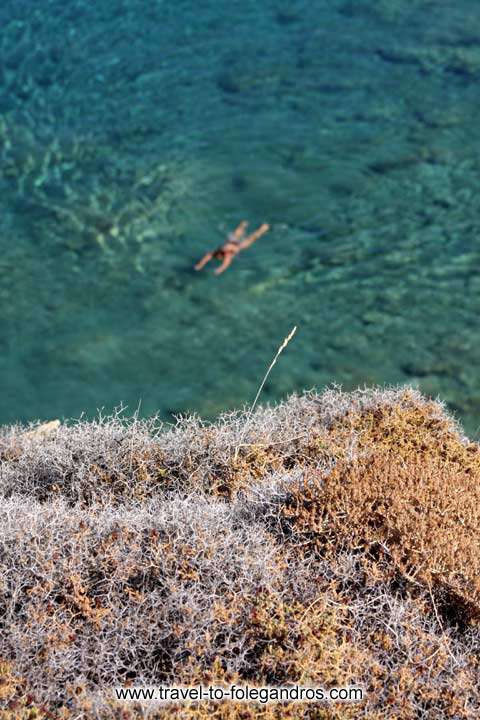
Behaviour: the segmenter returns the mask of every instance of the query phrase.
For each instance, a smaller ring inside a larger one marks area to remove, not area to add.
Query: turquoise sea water
[[[142,415],[196,412],[207,418],[251,402],[276,349],[294,324],[299,331],[274,367],[261,399],[273,402],[292,392],[337,382],[346,389],[380,383],[413,383],[429,396],[441,396],[474,434],[480,425],[480,252],[480,9],[477,0],[250,0],[219,0],[4,0],[0,9],[0,343],[1,423],[96,415],[97,407],[110,411],[121,403]],[[244,218],[253,230],[265,221],[272,229],[236,259],[224,275],[213,276],[213,262],[198,274],[192,266]]]

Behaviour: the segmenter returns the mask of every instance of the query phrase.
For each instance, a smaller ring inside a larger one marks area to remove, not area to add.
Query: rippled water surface
[[[207,418],[250,402],[279,344],[295,324],[299,330],[276,364],[261,399],[272,403],[292,392],[337,382],[347,389],[367,384],[412,383],[430,396],[441,396],[474,434],[480,424],[479,238],[480,234],[480,13],[477,0],[240,0],[175,0],[3,0],[0,12],[0,298],[1,423],[95,415],[98,407],[110,411],[121,403],[143,415],[196,412]],[[221,276],[213,275],[215,260],[197,274],[192,266],[245,218],[253,229],[265,221],[272,227]]]

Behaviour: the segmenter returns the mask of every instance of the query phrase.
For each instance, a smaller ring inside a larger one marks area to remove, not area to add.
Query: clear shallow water
[[[355,0],[204,2],[43,0],[39,2],[4,0],[1,10],[0,65],[0,331],[1,423],[94,414],[122,403],[144,415],[195,411],[207,418],[252,401],[264,373],[283,337],[297,324],[297,335],[278,361],[261,396],[264,402],[335,381],[348,389],[366,384],[412,382],[428,395],[441,395],[473,434],[480,425],[479,181],[480,17],[477,0]],[[192,266],[242,220],[271,223],[271,231],[238,258],[224,275],[215,278],[212,265],[196,274]]]

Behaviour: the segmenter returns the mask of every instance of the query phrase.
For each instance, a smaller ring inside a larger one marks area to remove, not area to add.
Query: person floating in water
[[[213,257],[222,261],[221,265],[214,271],[215,276],[223,273],[230,265],[234,257],[242,250],[248,247],[260,237],[269,230],[270,226],[265,222],[254,232],[244,238],[245,233],[248,225],[247,221],[242,221],[234,231],[228,234],[227,239],[223,244],[213,251],[209,252],[194,266],[197,271],[201,270]]]

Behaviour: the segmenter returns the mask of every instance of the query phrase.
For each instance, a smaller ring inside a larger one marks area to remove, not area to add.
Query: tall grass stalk
[[[259,387],[254,400],[248,412],[244,427],[239,442],[236,447],[235,452],[234,459],[236,462],[238,455],[238,450],[242,445],[242,441],[244,437],[257,402],[265,383],[279,356],[286,347],[293,337],[297,329],[295,325],[288,335],[284,339],[282,343],[279,347],[275,356],[267,370],[267,371]]]

